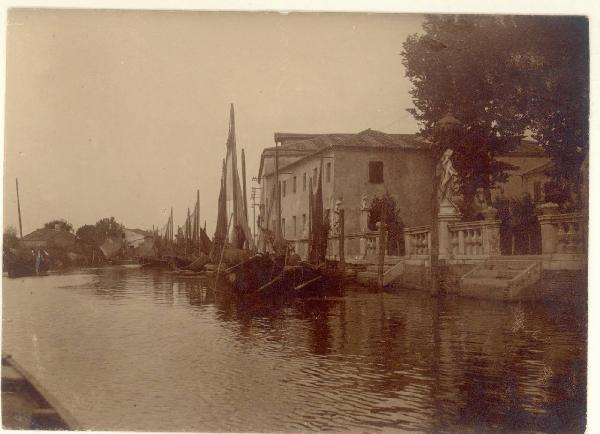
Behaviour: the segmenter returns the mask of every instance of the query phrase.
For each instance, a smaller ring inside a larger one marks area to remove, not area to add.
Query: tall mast
[[[276,223],[276,239],[279,243],[281,235],[281,195],[279,181],[279,158],[278,143],[276,140],[275,145],[275,178],[276,200],[276,210],[277,214]]]
[[[20,204],[19,191],[18,178],[16,178],[16,188],[17,198],[18,212],[19,226],[20,236],[21,240],[23,238],[22,231],[22,224],[21,215]]]
[[[173,240],[173,208],[171,207],[169,222],[169,232],[168,234],[169,240],[172,244]]]
[[[200,224],[200,199],[199,188],[197,191],[197,195],[196,216],[195,222],[196,230],[196,235],[197,239],[196,240],[198,244],[198,253],[200,253],[201,249],[201,245]]]
[[[243,148],[241,152],[242,164],[242,168],[243,186],[242,184],[243,190],[243,197],[244,215],[247,222],[248,219],[248,207],[247,200],[246,179],[246,173],[245,156],[245,152]]]
[[[236,149],[235,126],[235,122],[234,107],[232,102],[230,109],[230,132],[229,136],[231,156],[232,185],[233,205],[233,211],[234,219],[233,223],[234,233],[235,234],[235,229],[238,225],[238,203],[237,178],[237,162]],[[231,240],[229,241],[237,243],[237,239],[235,241]]]

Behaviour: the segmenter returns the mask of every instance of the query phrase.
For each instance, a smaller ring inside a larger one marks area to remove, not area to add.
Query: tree
[[[446,15],[440,16],[428,15],[423,25],[424,33],[412,35],[404,42],[402,55],[407,75],[412,84],[411,94],[415,108],[408,111],[420,122],[422,135],[432,141],[436,121],[449,111],[464,124],[464,137],[453,145],[455,153],[454,164],[459,174],[459,189],[465,198],[463,214],[470,215],[469,207],[478,188],[483,188],[489,205],[491,201],[489,189],[506,180],[511,166],[497,160],[497,156],[515,148],[525,130],[530,129],[555,163],[554,177],[567,177],[572,183],[587,152],[587,126],[589,75],[589,58],[587,50],[587,22],[585,18],[570,17]]]
[[[97,245],[97,233],[95,225],[84,225],[77,229],[76,234],[77,237],[84,242],[89,245]]]
[[[402,221],[400,217],[400,212],[394,199],[388,193],[381,197],[375,197],[371,202],[368,212],[368,226],[370,230],[377,230],[376,223],[382,221],[386,224],[388,234],[388,247],[397,250],[396,254],[401,255],[404,250],[403,225]],[[385,211],[385,214],[382,220],[382,215]]]
[[[99,246],[108,238],[116,237],[121,238],[124,232],[124,226],[116,221],[114,217],[104,218],[95,223],[96,235],[96,241]]]
[[[17,232],[15,228],[11,226],[8,226],[5,230],[3,234],[3,247],[5,250],[10,248],[14,248],[18,247],[19,241],[17,234]]]
[[[64,219],[55,219],[44,224],[44,229],[56,229],[57,227],[62,231],[70,232],[74,229],[71,223]]]
[[[580,168],[589,151],[589,29],[587,17],[566,16],[548,16],[544,17],[520,16],[514,18],[521,42],[519,51],[513,62],[514,68],[518,71],[523,91],[527,96],[526,107],[529,128],[533,131],[534,137],[544,148],[554,162],[554,168],[550,173],[556,185],[562,185],[563,189],[575,189],[579,181]]]

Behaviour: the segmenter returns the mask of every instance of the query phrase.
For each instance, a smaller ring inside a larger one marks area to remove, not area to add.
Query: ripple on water
[[[48,277],[3,280],[3,350],[13,353],[86,427],[105,430],[187,431],[386,431],[392,428],[421,431],[574,431],[583,426],[585,395],[585,311],[570,309],[546,310],[544,306],[527,304],[515,306],[450,297],[437,300],[421,292],[371,293],[349,287],[344,297],[298,301],[288,304],[249,305],[221,288],[212,288],[197,279],[179,280],[170,274],[133,268],[113,267]]]

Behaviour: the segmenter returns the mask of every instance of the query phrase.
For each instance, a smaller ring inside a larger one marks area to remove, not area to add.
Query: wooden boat
[[[30,276],[46,276],[48,273],[49,265],[49,261],[47,260],[42,261],[36,273],[36,271],[34,254],[32,254],[31,249],[23,248],[19,248],[17,249],[11,249],[5,253],[4,264],[9,277],[14,278]]]
[[[152,257],[143,256],[139,258],[139,262],[141,266],[141,267],[148,268],[169,268],[170,264],[168,260]]]
[[[59,430],[81,430],[82,428],[73,416],[25,370],[13,360],[11,356],[2,355],[2,378],[1,382],[2,390],[2,424],[4,429]]]

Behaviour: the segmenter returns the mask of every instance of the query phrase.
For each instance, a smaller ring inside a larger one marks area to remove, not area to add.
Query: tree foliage
[[[5,230],[3,234],[3,248],[5,249],[14,248],[18,247],[19,242],[16,229],[12,226],[8,226]]]
[[[88,225],[86,224],[77,229],[76,236],[85,243],[89,245],[97,245],[97,233],[95,225]]]
[[[96,237],[98,244],[102,244],[107,238],[117,237],[121,237],[124,232],[124,226],[116,221],[114,217],[104,218],[96,222]]]
[[[63,231],[70,232],[74,229],[71,223],[64,219],[55,219],[53,220],[48,222],[44,224],[44,229],[54,229],[59,226],[59,230]]]
[[[403,224],[400,216],[400,212],[394,199],[391,195],[387,194],[381,197],[376,197],[372,199],[368,212],[368,219],[367,223],[370,230],[377,230],[377,223],[383,220],[386,225],[386,229],[388,232],[388,247],[393,247],[393,250],[400,250],[396,253],[399,254],[403,251],[404,238],[403,240]]]
[[[116,221],[114,217],[110,217],[108,218],[104,218],[98,221],[93,225],[86,224],[77,229],[76,236],[89,245],[101,246],[107,238],[121,238],[124,232],[124,226]]]
[[[514,167],[497,160],[497,156],[515,148],[525,130],[529,129],[555,162],[557,169],[553,176],[574,178],[587,150],[588,81],[587,22],[585,18],[568,17],[446,15],[428,15],[423,25],[423,33],[410,36],[404,43],[402,55],[407,75],[412,84],[411,94],[415,108],[408,110],[419,121],[422,135],[434,142],[436,122],[449,111],[463,123],[464,137],[453,144],[454,154],[453,162],[459,174],[459,189],[468,202],[479,188],[489,189],[507,179],[507,171]]]

